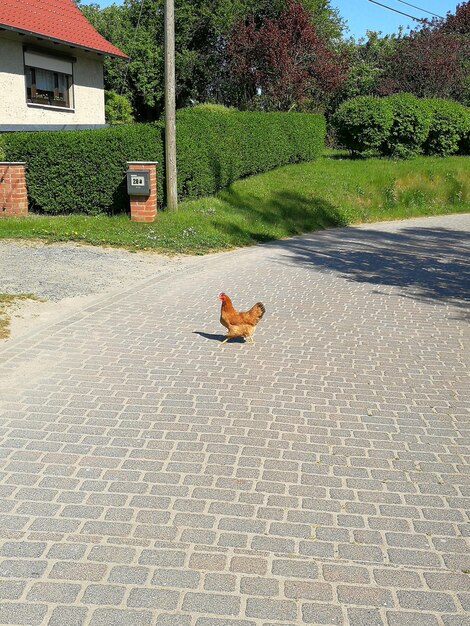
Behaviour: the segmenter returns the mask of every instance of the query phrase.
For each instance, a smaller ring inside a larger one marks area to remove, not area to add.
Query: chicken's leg
[[[218,345],[220,346],[226,343],[231,337],[227,336],[225,340],[224,340]]]

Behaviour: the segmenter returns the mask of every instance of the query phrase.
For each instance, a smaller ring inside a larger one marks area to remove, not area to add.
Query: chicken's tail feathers
[[[258,322],[261,318],[262,318],[266,311],[264,304],[260,302],[257,302],[252,308],[253,313],[255,313]]]

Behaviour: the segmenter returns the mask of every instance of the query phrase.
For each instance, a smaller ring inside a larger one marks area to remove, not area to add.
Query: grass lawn
[[[338,225],[470,211],[469,157],[422,157],[406,161],[394,161],[382,159],[352,160],[340,154],[329,154],[314,162],[293,165],[238,181],[215,196],[182,202],[177,213],[160,212],[153,224],[134,223],[125,215],[111,217],[78,215],[48,217],[36,215],[21,219],[7,218],[0,219],[0,238],[33,238],[48,241],[75,241],[98,245],[109,245],[171,253],[202,254],[209,251],[243,246]]]

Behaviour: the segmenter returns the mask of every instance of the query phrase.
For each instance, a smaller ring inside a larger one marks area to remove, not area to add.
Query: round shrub
[[[461,104],[449,100],[441,99],[430,99],[427,104],[431,117],[431,121],[429,133],[425,146],[425,154],[434,155],[447,156],[457,153],[459,149],[468,152],[468,139],[470,131],[470,122],[469,109]]]
[[[466,107],[466,116],[467,120],[466,125],[466,129],[461,137],[459,144],[459,154],[470,156],[470,108]]]
[[[368,157],[379,152],[388,135],[393,119],[392,109],[389,102],[385,99],[381,99],[373,96],[359,96],[341,104],[333,119],[333,124],[336,130],[339,142],[354,154],[361,154]]]
[[[396,158],[407,158],[415,156],[422,153],[424,149],[424,145],[429,133],[431,118],[429,108],[424,101],[411,94],[404,93],[400,93],[385,98],[391,107],[393,115],[393,120],[387,137],[382,148],[383,154]]]
[[[106,122],[113,125],[118,124],[129,124],[134,121],[131,104],[126,96],[118,94],[113,91],[105,91],[105,114]]]

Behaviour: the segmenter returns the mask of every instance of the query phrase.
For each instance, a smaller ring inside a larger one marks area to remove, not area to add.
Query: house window
[[[26,101],[31,104],[60,107],[69,109],[73,108],[72,95],[73,76],[72,71],[72,61],[66,59],[50,56],[37,52],[25,51]]]
[[[49,105],[70,108],[70,97],[69,97],[71,82],[71,76],[62,73],[31,67],[26,67],[27,102],[37,104]]]

